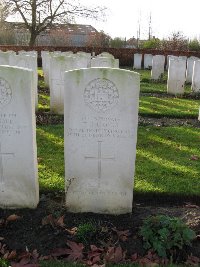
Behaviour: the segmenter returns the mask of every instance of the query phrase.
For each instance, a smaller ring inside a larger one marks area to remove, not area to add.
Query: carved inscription
[[[98,162],[97,175],[98,183],[98,187],[100,187],[101,180],[102,174],[102,161],[105,160],[113,160],[111,161],[115,160],[115,157],[103,157],[102,154],[102,141],[98,141],[98,152],[97,154],[99,155],[93,156],[85,156],[85,159],[88,160],[96,160]]]
[[[0,108],[4,107],[5,106],[10,103],[10,102],[12,98],[12,92],[11,88],[9,84],[5,79],[1,78],[0,79]]]
[[[4,178],[4,166],[3,162],[4,158],[6,159],[14,157],[14,153],[8,153],[2,152],[1,147],[1,142],[0,145],[0,184],[3,185],[5,183]]]
[[[19,125],[18,122],[17,114],[15,113],[0,113],[0,135],[7,135],[5,136],[17,135],[21,133],[21,129],[22,130],[27,128],[27,125]]]
[[[75,128],[68,128],[66,132],[67,132],[67,136],[83,138],[96,138],[100,139],[105,138],[118,138],[132,138],[134,135],[134,131],[131,129],[124,129],[124,127],[120,126],[120,120],[119,118],[111,117],[93,116],[95,117],[83,117],[81,120],[80,126]]]
[[[85,102],[88,106],[96,111],[100,112],[109,110],[113,108],[119,101],[119,93],[117,88],[113,82],[107,79],[95,79],[90,82],[86,87],[84,93],[84,100]]]

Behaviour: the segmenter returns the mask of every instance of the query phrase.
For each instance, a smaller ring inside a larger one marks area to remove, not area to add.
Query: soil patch
[[[181,218],[186,224],[196,232],[198,237],[200,234],[200,213],[199,198],[194,201],[187,203],[178,199],[173,203],[164,202],[160,204],[154,205],[154,199],[142,196],[136,196],[134,202],[133,210],[132,214],[128,214],[116,216],[88,213],[75,214],[68,212],[64,205],[64,194],[59,194],[47,193],[41,195],[40,202],[36,210],[25,209],[21,210],[0,210],[0,232],[1,242],[7,246],[10,251],[15,250],[19,253],[25,251],[32,251],[36,248],[40,255],[50,255],[54,249],[61,248],[66,248],[68,241],[80,242],[77,238],[73,231],[77,227],[89,222],[95,226],[95,232],[87,236],[87,241],[84,245],[86,252],[91,244],[95,245],[104,249],[111,247],[121,247],[123,251],[126,251],[126,256],[130,258],[132,254],[144,256],[147,252],[143,249],[142,238],[137,234],[144,219],[150,215],[162,214]],[[200,239],[197,239],[193,242],[192,247],[184,247],[184,249],[177,251],[174,257],[174,262],[186,262],[188,255],[199,257],[200,253]],[[9,216],[14,214],[20,216],[17,220],[5,221]],[[120,238],[121,231],[128,231],[126,238]]]

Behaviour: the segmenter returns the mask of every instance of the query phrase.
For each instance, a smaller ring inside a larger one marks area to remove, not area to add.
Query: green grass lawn
[[[135,192],[152,192],[157,193],[161,192],[169,194],[194,195],[200,195],[200,181],[199,177],[200,173],[200,129],[187,127],[139,127],[138,134],[135,182]],[[45,126],[37,127],[38,161],[39,159],[39,177],[40,189],[43,191],[55,190],[64,191],[64,132],[63,125],[54,125],[50,126]],[[193,155],[197,156],[199,160],[192,160]]]
[[[139,114],[143,116],[158,117],[174,117],[181,118],[185,117],[192,118],[197,118],[198,116],[199,108],[200,104],[200,100],[187,99],[179,98],[169,98],[165,97],[161,98],[148,96],[140,96],[140,101]]]

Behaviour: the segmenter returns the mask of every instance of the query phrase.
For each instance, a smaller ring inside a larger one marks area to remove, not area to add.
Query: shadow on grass
[[[199,178],[200,174],[200,152],[199,148],[200,136],[200,129],[180,127],[168,127],[164,128],[146,127],[139,127],[138,136],[135,179],[135,192],[148,192],[188,195],[200,195],[200,182]]]
[[[141,195],[148,199],[154,196],[164,199],[169,195],[179,199],[182,198],[195,198],[200,196],[200,151],[199,147],[200,139],[200,129],[189,127],[161,127],[147,126],[149,127],[140,126],[138,130],[138,135],[135,180],[134,196]],[[54,191],[59,190],[64,192],[64,129],[63,125],[55,125],[51,126],[44,126],[38,127],[37,132],[38,154],[40,187],[41,191]],[[196,158],[191,158],[195,155]]]
[[[45,191],[54,190],[59,190],[64,191],[64,130],[63,125],[56,125],[52,126],[48,126],[42,127],[42,126],[37,128],[37,137],[38,157],[39,179],[40,185],[40,189]]]
[[[148,116],[159,117],[163,116],[181,118],[181,117],[190,118],[196,118],[198,117],[199,107],[200,102],[197,100],[190,100],[175,98],[161,98],[142,96],[141,98],[140,96],[140,101],[139,114],[143,116]]]

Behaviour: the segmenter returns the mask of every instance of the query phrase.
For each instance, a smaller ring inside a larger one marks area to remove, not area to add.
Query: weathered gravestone
[[[11,66],[15,66],[23,68],[25,68],[29,69],[33,71],[33,88],[35,99],[35,107],[37,111],[38,105],[38,83],[37,60],[37,56],[33,56],[31,55],[32,53],[31,52],[29,56],[28,54],[27,56],[28,52],[26,53],[21,53],[18,55],[12,55],[10,56],[10,60],[9,65]]]
[[[111,54],[107,52],[103,52],[100,54],[96,56],[99,57],[106,57],[113,58],[114,60],[114,56]]]
[[[100,68],[90,68],[65,72],[65,93],[64,97],[65,107],[64,120],[65,152],[66,199],[66,204],[70,212],[90,212],[112,214],[122,214],[132,212],[133,187],[133,183],[136,149],[137,130],[138,120],[138,109],[140,78],[138,73],[118,69]]]
[[[11,56],[17,54],[13,51],[8,51],[10,52],[0,52],[0,65],[9,65],[10,59]]]
[[[184,93],[184,89],[186,70],[186,63],[185,59],[177,58],[178,59],[172,58],[170,58],[169,63],[168,73],[167,90],[168,93],[176,95],[178,94],[182,94]]]
[[[191,88],[194,93],[200,93],[200,60],[198,60],[194,62],[193,73],[192,79],[192,83]]]
[[[16,68],[8,66],[0,66],[0,207],[13,208],[34,208],[37,206],[39,199],[38,181],[37,168],[36,133],[35,116],[34,97],[32,89],[33,77],[32,71],[20,68]]]
[[[145,54],[144,57],[144,69],[151,69],[152,65],[152,63],[153,55],[151,54]]]
[[[164,72],[165,56],[161,55],[156,55],[154,56],[153,57],[152,62],[151,79],[156,80],[160,79],[162,76],[162,75]]]
[[[133,68],[136,69],[141,69],[142,58],[142,54],[140,54],[136,53],[135,55],[134,53],[134,64]]]
[[[115,68],[119,68],[119,59],[115,59],[110,57],[99,57],[101,56],[93,58],[91,60],[91,67],[102,67]]]
[[[50,111],[56,114],[64,114],[64,73],[65,71],[74,69],[74,63],[76,59],[74,57],[66,56],[52,56],[50,60],[50,72],[49,70],[50,78]]]
[[[50,76],[50,85],[49,83],[50,91],[50,111],[56,114],[64,114],[64,72],[70,70],[83,68],[87,68],[88,60],[86,57],[76,56],[77,55],[71,56],[62,56],[62,54],[59,56],[55,56],[51,57],[50,62],[50,68],[49,72]]]
[[[186,77],[186,82],[192,83],[192,79],[194,66],[194,62],[197,60],[199,60],[199,58],[192,56],[188,58],[187,61]]]

